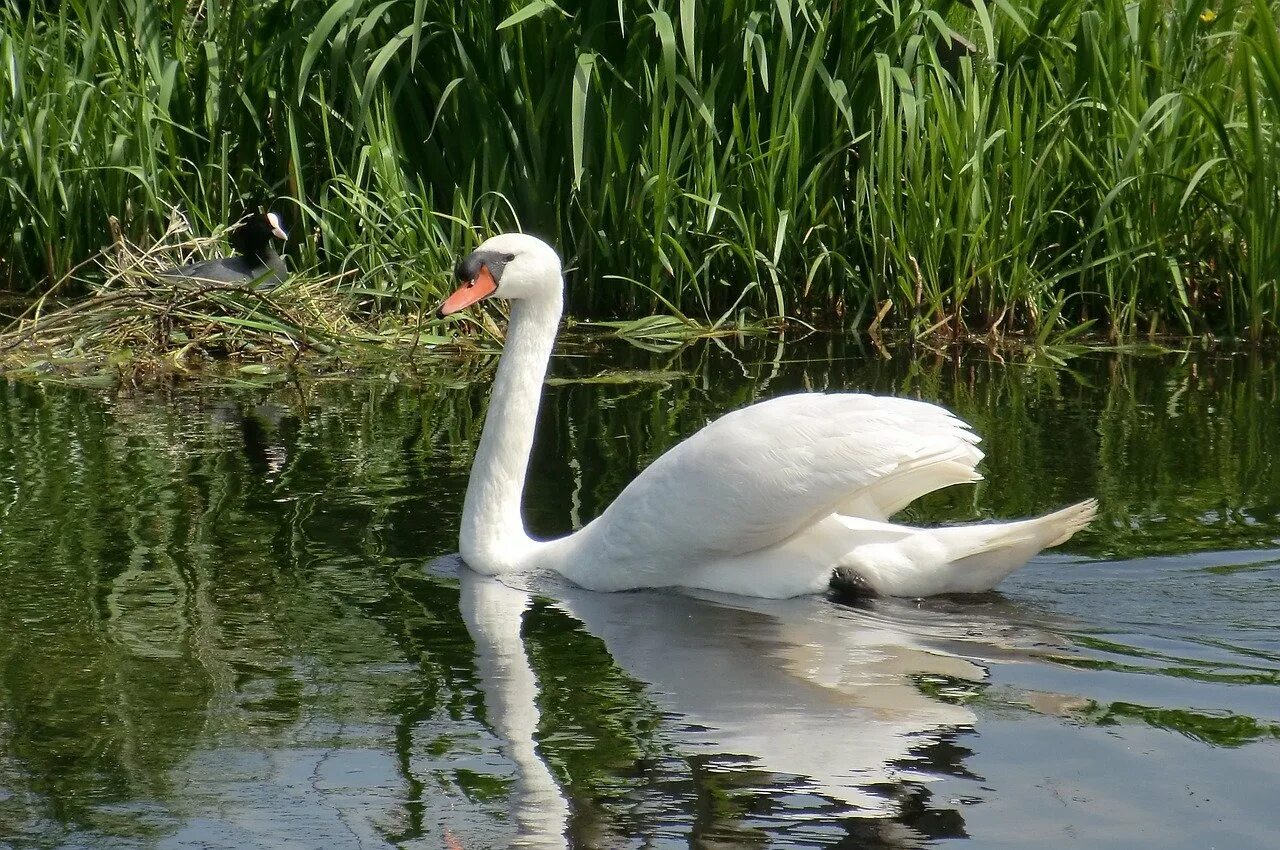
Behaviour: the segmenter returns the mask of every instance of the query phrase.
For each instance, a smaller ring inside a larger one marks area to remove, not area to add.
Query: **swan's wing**
[[[946,485],[979,479],[974,467],[983,455],[974,445],[979,441],[966,424],[941,407],[914,400],[855,394],[809,394],[779,397],[724,415],[663,455],[629,485],[589,529],[599,552],[614,557],[671,552],[692,563],[711,558],[744,554],[780,542],[836,511],[881,520],[919,496]]]

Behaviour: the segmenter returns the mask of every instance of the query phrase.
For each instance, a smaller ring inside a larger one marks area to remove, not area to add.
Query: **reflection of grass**
[[[0,504],[6,506],[0,561],[0,646],[5,662],[2,736],[18,784],[39,788],[54,817],[74,826],[94,823],[93,805],[148,794],[164,803],[183,794],[168,785],[173,766],[213,737],[249,734],[269,748],[311,716],[392,724],[410,819],[436,788],[416,759],[462,751],[483,715],[456,588],[422,574],[424,556],[455,548],[458,510],[488,391],[492,362],[461,358],[421,365],[419,380],[300,380],[269,392],[192,387],[192,392],[145,396],[0,383]],[[1280,485],[1280,392],[1274,363],[1261,356],[1093,354],[1075,357],[1067,370],[944,352],[885,360],[859,351],[848,338],[820,334],[797,344],[753,337],[730,349],[704,342],[660,357],[623,345],[552,362],[560,383],[546,391],[526,506],[536,532],[562,532],[575,512],[589,520],[651,459],[717,415],[760,397],[801,389],[871,391],[927,398],[955,408],[984,435],[986,484],[942,492],[912,510],[920,521],[1029,514],[1101,491],[1107,518],[1069,545],[1074,552],[1139,554],[1275,545]],[[545,687],[540,748],[575,801],[624,822],[637,796],[718,794],[735,779],[708,769],[689,782],[690,767],[662,746],[662,717],[595,639],[547,603],[536,604],[526,626],[531,661]],[[1154,674],[1207,683],[1197,691],[1232,686],[1276,688],[1280,671],[1238,664],[1250,648],[1220,645],[1230,666],[1153,653],[1090,635],[1078,645],[1105,658],[1050,657],[1047,662],[1118,671],[1137,683]],[[1122,705],[1095,715],[1186,728],[1215,745],[1276,735],[1274,723]],[[656,369],[685,379],[614,384],[574,381],[603,371],[629,378]],[[917,686],[938,698],[968,700],[967,684],[926,677]],[[1253,579],[1237,569],[1213,577],[1224,585]],[[149,645],[174,656],[141,655]]]
[[[1168,666],[1154,667],[1128,664],[1100,659],[1058,655],[1042,655],[1041,659],[1070,667],[1082,669],[1131,673],[1145,675],[1159,675],[1218,684],[1247,685],[1280,685],[1280,671],[1270,671],[1256,670],[1252,672],[1224,673],[1196,666]]]
[[[1186,664],[1195,665],[1204,663],[1197,659],[1184,656],[1177,656],[1140,648],[1093,636],[1076,634],[1072,638],[1073,642],[1083,647],[1111,654],[1121,655],[1177,664]],[[1251,668],[1269,672],[1272,668]]]
[[[655,737],[663,716],[645,694],[644,685],[630,677],[615,664],[604,644],[556,607],[538,601],[526,613],[525,631],[530,662],[544,686],[538,703],[542,713],[539,744],[559,778],[577,799],[622,799],[630,783],[626,778],[639,762],[663,755]]]
[[[0,655],[4,663],[2,749],[40,795],[28,815],[52,818],[65,827],[93,829],[104,806],[143,798],[163,807],[184,794],[171,780],[191,754],[206,747],[275,746],[284,733],[294,745],[301,716],[381,722],[386,712],[456,711],[465,718],[467,706],[448,685],[459,653],[469,652],[454,593],[429,596],[434,610],[451,611],[453,620],[428,632],[412,623],[414,609],[381,572],[399,563],[374,528],[403,512],[401,494],[413,493],[428,516],[444,511],[461,489],[446,467],[420,471],[442,441],[463,446],[473,411],[469,392],[457,392],[444,407],[436,394],[418,396],[383,387],[322,384],[299,398],[276,392],[106,399],[98,393],[4,382],[0,391],[0,498],[6,506],[0,577],[10,590],[0,598]],[[424,667],[423,677],[372,668],[396,658],[396,644]],[[444,548],[430,525],[410,545],[420,570],[421,551]],[[340,745],[347,733],[335,733],[324,745]]]
[[[1266,560],[1246,563],[1216,565],[1198,568],[1205,572],[1221,575],[1229,575],[1237,573],[1247,573],[1255,571],[1270,571],[1280,567],[1280,560]]]
[[[923,673],[910,676],[916,688],[923,694],[944,703],[959,705],[972,703],[980,699],[988,683],[938,674],[927,674]]]
[[[1177,732],[1195,740],[1221,747],[1238,747],[1258,740],[1280,738],[1280,724],[1262,722],[1250,717],[1237,714],[1214,714],[1186,709],[1157,708],[1126,702],[1114,702],[1105,705],[1097,704],[1083,714],[1084,718],[1100,726],[1117,725],[1130,720],[1136,720],[1157,727]]]
[[[501,777],[490,773],[482,773],[464,768],[454,768],[453,773],[454,783],[470,800],[484,802],[497,802],[506,799],[510,793],[513,780],[505,777]]]
[[[903,513],[908,522],[1027,516],[1093,495],[1101,497],[1102,514],[1094,524],[1067,544],[1066,551],[1119,558],[1178,552],[1273,548],[1280,532],[1280,381],[1271,357],[1191,352],[1141,356],[1124,353],[1087,353],[1072,358],[1067,368],[1012,356],[1004,362],[981,350],[923,352],[897,349],[888,360],[861,350],[849,338],[815,334],[798,343],[771,337],[745,338],[729,349],[706,341],[660,356],[616,345],[589,359],[559,359],[553,366],[558,385],[550,393],[540,437],[549,458],[575,458],[581,467],[571,487],[564,466],[535,459],[539,473],[532,486],[554,477],[560,486],[547,488],[548,515],[567,492],[578,491],[582,518],[594,517],[646,464],[713,418],[755,400],[797,390],[853,390],[918,397],[951,407],[982,436],[984,482],[932,494]],[[629,374],[647,369],[687,373],[688,381],[631,384],[627,400],[616,400],[611,388],[562,383],[600,373],[603,361],[607,373]]]

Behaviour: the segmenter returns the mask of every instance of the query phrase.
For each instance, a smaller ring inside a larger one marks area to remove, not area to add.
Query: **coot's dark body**
[[[218,283],[252,285],[265,289],[274,287],[287,280],[287,267],[275,248],[272,239],[286,240],[286,235],[274,213],[258,213],[242,220],[231,232],[230,242],[236,252],[235,256],[198,262],[158,272],[160,278],[180,278]]]

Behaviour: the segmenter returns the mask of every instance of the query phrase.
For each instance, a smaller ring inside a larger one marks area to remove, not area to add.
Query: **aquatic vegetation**
[[[1280,322],[1280,51],[1274,2],[1083,3],[863,0],[838,4],[753,0],[707,9],[689,0],[655,0],[636,9],[607,3],[279,2],[163,6],[96,0],[50,5],[0,3],[0,187],[0,286],[37,290],[61,279],[105,242],[107,216],[118,216],[128,238],[145,245],[162,230],[176,204],[206,233],[243,197],[276,198],[290,212],[294,267],[337,278],[370,309],[412,311],[445,293],[453,257],[479,236],[520,225],[566,247],[573,272],[569,311],[596,318],[678,313],[708,326],[785,315],[819,324],[907,328],[914,336],[1037,335],[1087,323],[1118,338],[1163,333],[1265,336]]]
[[[0,336],[0,365],[12,371],[52,370],[87,374],[184,372],[210,358],[242,360],[246,373],[271,369],[259,361],[296,360],[308,353],[330,354],[339,346],[382,341],[376,329],[354,321],[352,299],[334,290],[337,280],[295,276],[267,291],[245,282],[231,282],[163,274],[184,261],[208,256],[222,236],[191,238],[185,221],[173,220],[161,240],[145,249],[127,242],[114,226],[116,241],[93,258],[105,277],[86,296],[64,304],[54,289],[40,298]]]

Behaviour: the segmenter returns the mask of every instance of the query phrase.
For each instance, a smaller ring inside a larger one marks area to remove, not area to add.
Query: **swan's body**
[[[471,569],[490,574],[550,569],[589,589],[609,591],[651,587],[680,586],[768,597],[786,597],[823,591],[835,580],[874,594],[915,596],[988,590],[1042,549],[1063,542],[1092,519],[1097,504],[1090,500],[1034,520],[925,529],[890,524],[888,518],[913,500],[941,487],[979,480],[977,437],[951,413],[927,402],[856,394],[799,394],[766,401],[726,414],[662,456],[633,480],[603,514],[570,537],[536,542],[525,532],[520,506],[543,381],[563,306],[560,259],[545,242],[520,234],[505,234],[488,240],[458,267],[465,284],[440,309],[446,315],[490,295],[512,299],[510,325],[463,507],[459,552]]]

